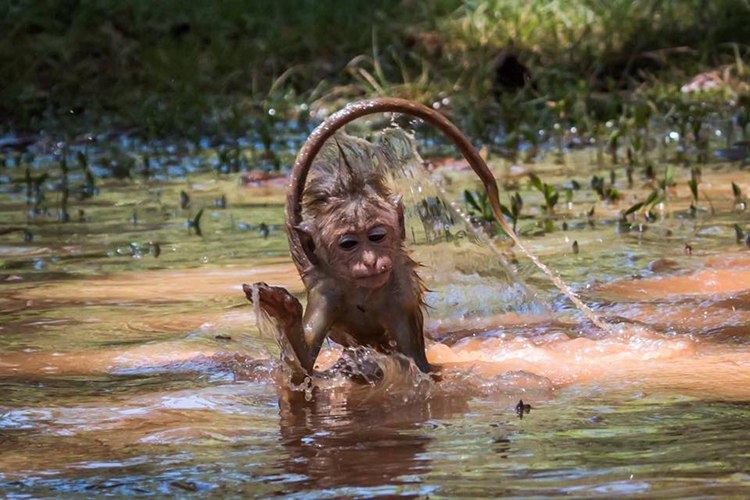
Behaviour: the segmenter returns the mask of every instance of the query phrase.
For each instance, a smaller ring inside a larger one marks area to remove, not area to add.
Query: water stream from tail
[[[541,270],[550,278],[553,282],[574,304],[592,323],[607,333],[616,333],[612,326],[602,321],[593,310],[580,299],[565,282],[525,246],[516,233],[508,224],[501,214],[494,210],[495,214],[505,231],[509,235],[520,250]],[[502,253],[498,251],[494,242],[481,227],[477,227],[452,199],[439,180],[431,179],[442,199],[464,222],[468,230],[483,242],[501,264],[510,278],[523,287],[528,294],[534,295],[517,275],[515,271],[507,262]],[[424,163],[419,156],[414,139],[401,129],[393,128],[383,133],[384,138],[390,137],[401,142],[408,151],[404,159],[412,158],[418,160],[410,162],[415,173],[425,179]]]

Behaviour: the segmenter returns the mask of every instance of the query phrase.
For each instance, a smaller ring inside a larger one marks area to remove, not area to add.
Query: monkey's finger
[[[253,301],[253,290],[251,286],[247,284],[242,284],[242,289],[245,294],[247,299],[252,303]]]
[[[296,300],[284,287],[270,286],[263,282],[258,282],[250,286],[250,285],[243,284],[243,290],[248,298],[252,303],[254,294],[254,290],[257,289],[258,297],[261,303],[265,303],[280,306],[290,299]]]
[[[257,288],[259,292],[259,296],[262,291],[271,288],[264,282],[258,282],[253,285],[243,284],[242,289],[245,294],[247,299],[252,303],[253,301],[253,288]],[[262,301],[262,296],[261,299]]]
[[[253,303],[254,289],[258,289],[258,299],[263,310],[271,316],[279,320],[286,319],[296,319],[301,318],[302,312],[302,307],[299,300],[282,287],[270,286],[263,282],[259,282],[252,285],[243,284],[243,290],[248,300]]]

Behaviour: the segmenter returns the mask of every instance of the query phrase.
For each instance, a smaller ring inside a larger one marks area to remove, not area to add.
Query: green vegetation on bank
[[[750,61],[750,4],[745,0],[565,0],[435,0],[333,1],[278,0],[272,1],[212,0],[144,2],[140,0],[16,0],[0,3],[0,126],[5,132],[46,131],[125,130],[152,137],[227,131],[229,136],[250,127],[262,136],[269,133],[269,110],[276,121],[306,117],[306,111],[337,106],[347,100],[382,94],[401,96],[431,103],[441,100],[472,136],[490,141],[500,129],[512,150],[514,141],[534,142],[533,131],[564,118],[596,133],[597,123],[620,118],[623,104],[639,94],[652,107],[692,106],[694,101],[679,94],[679,86],[701,71],[719,68],[722,84],[707,98],[714,103],[729,103],[741,111],[749,77],[743,61]],[[529,70],[537,90],[498,93],[493,62],[502,48],[509,48]]]

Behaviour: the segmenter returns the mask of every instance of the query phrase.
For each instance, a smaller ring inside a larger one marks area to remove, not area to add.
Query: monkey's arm
[[[417,304],[406,308],[401,314],[393,314],[389,320],[387,327],[396,342],[397,351],[413,359],[418,368],[425,373],[436,372],[440,370],[428,362],[425,353],[425,346],[423,330],[423,315],[421,309]]]
[[[334,314],[334,309],[323,287],[314,287],[308,291],[308,304],[303,316],[301,303],[285,289],[281,287],[275,287],[259,282],[254,285],[257,286],[260,305],[264,312],[274,319],[280,331],[289,342],[302,368],[307,375],[312,375],[315,362],[323,342],[333,322]],[[243,284],[243,289],[249,301],[253,302],[253,287]]]
[[[307,304],[302,321],[302,334],[293,341],[290,339],[296,355],[303,368],[309,375],[313,374],[314,365],[324,340],[328,334],[334,322],[336,312],[335,306],[338,302],[333,291],[327,289],[325,281],[308,289]]]

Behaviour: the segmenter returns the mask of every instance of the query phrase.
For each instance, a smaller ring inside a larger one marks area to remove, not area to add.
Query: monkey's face
[[[397,253],[401,251],[398,226],[399,222],[395,209],[385,211],[381,208],[374,210],[369,207],[359,207],[357,217],[350,219],[333,233],[328,249],[331,266],[336,273],[354,286],[364,288],[378,288],[384,286],[390,279]]]

